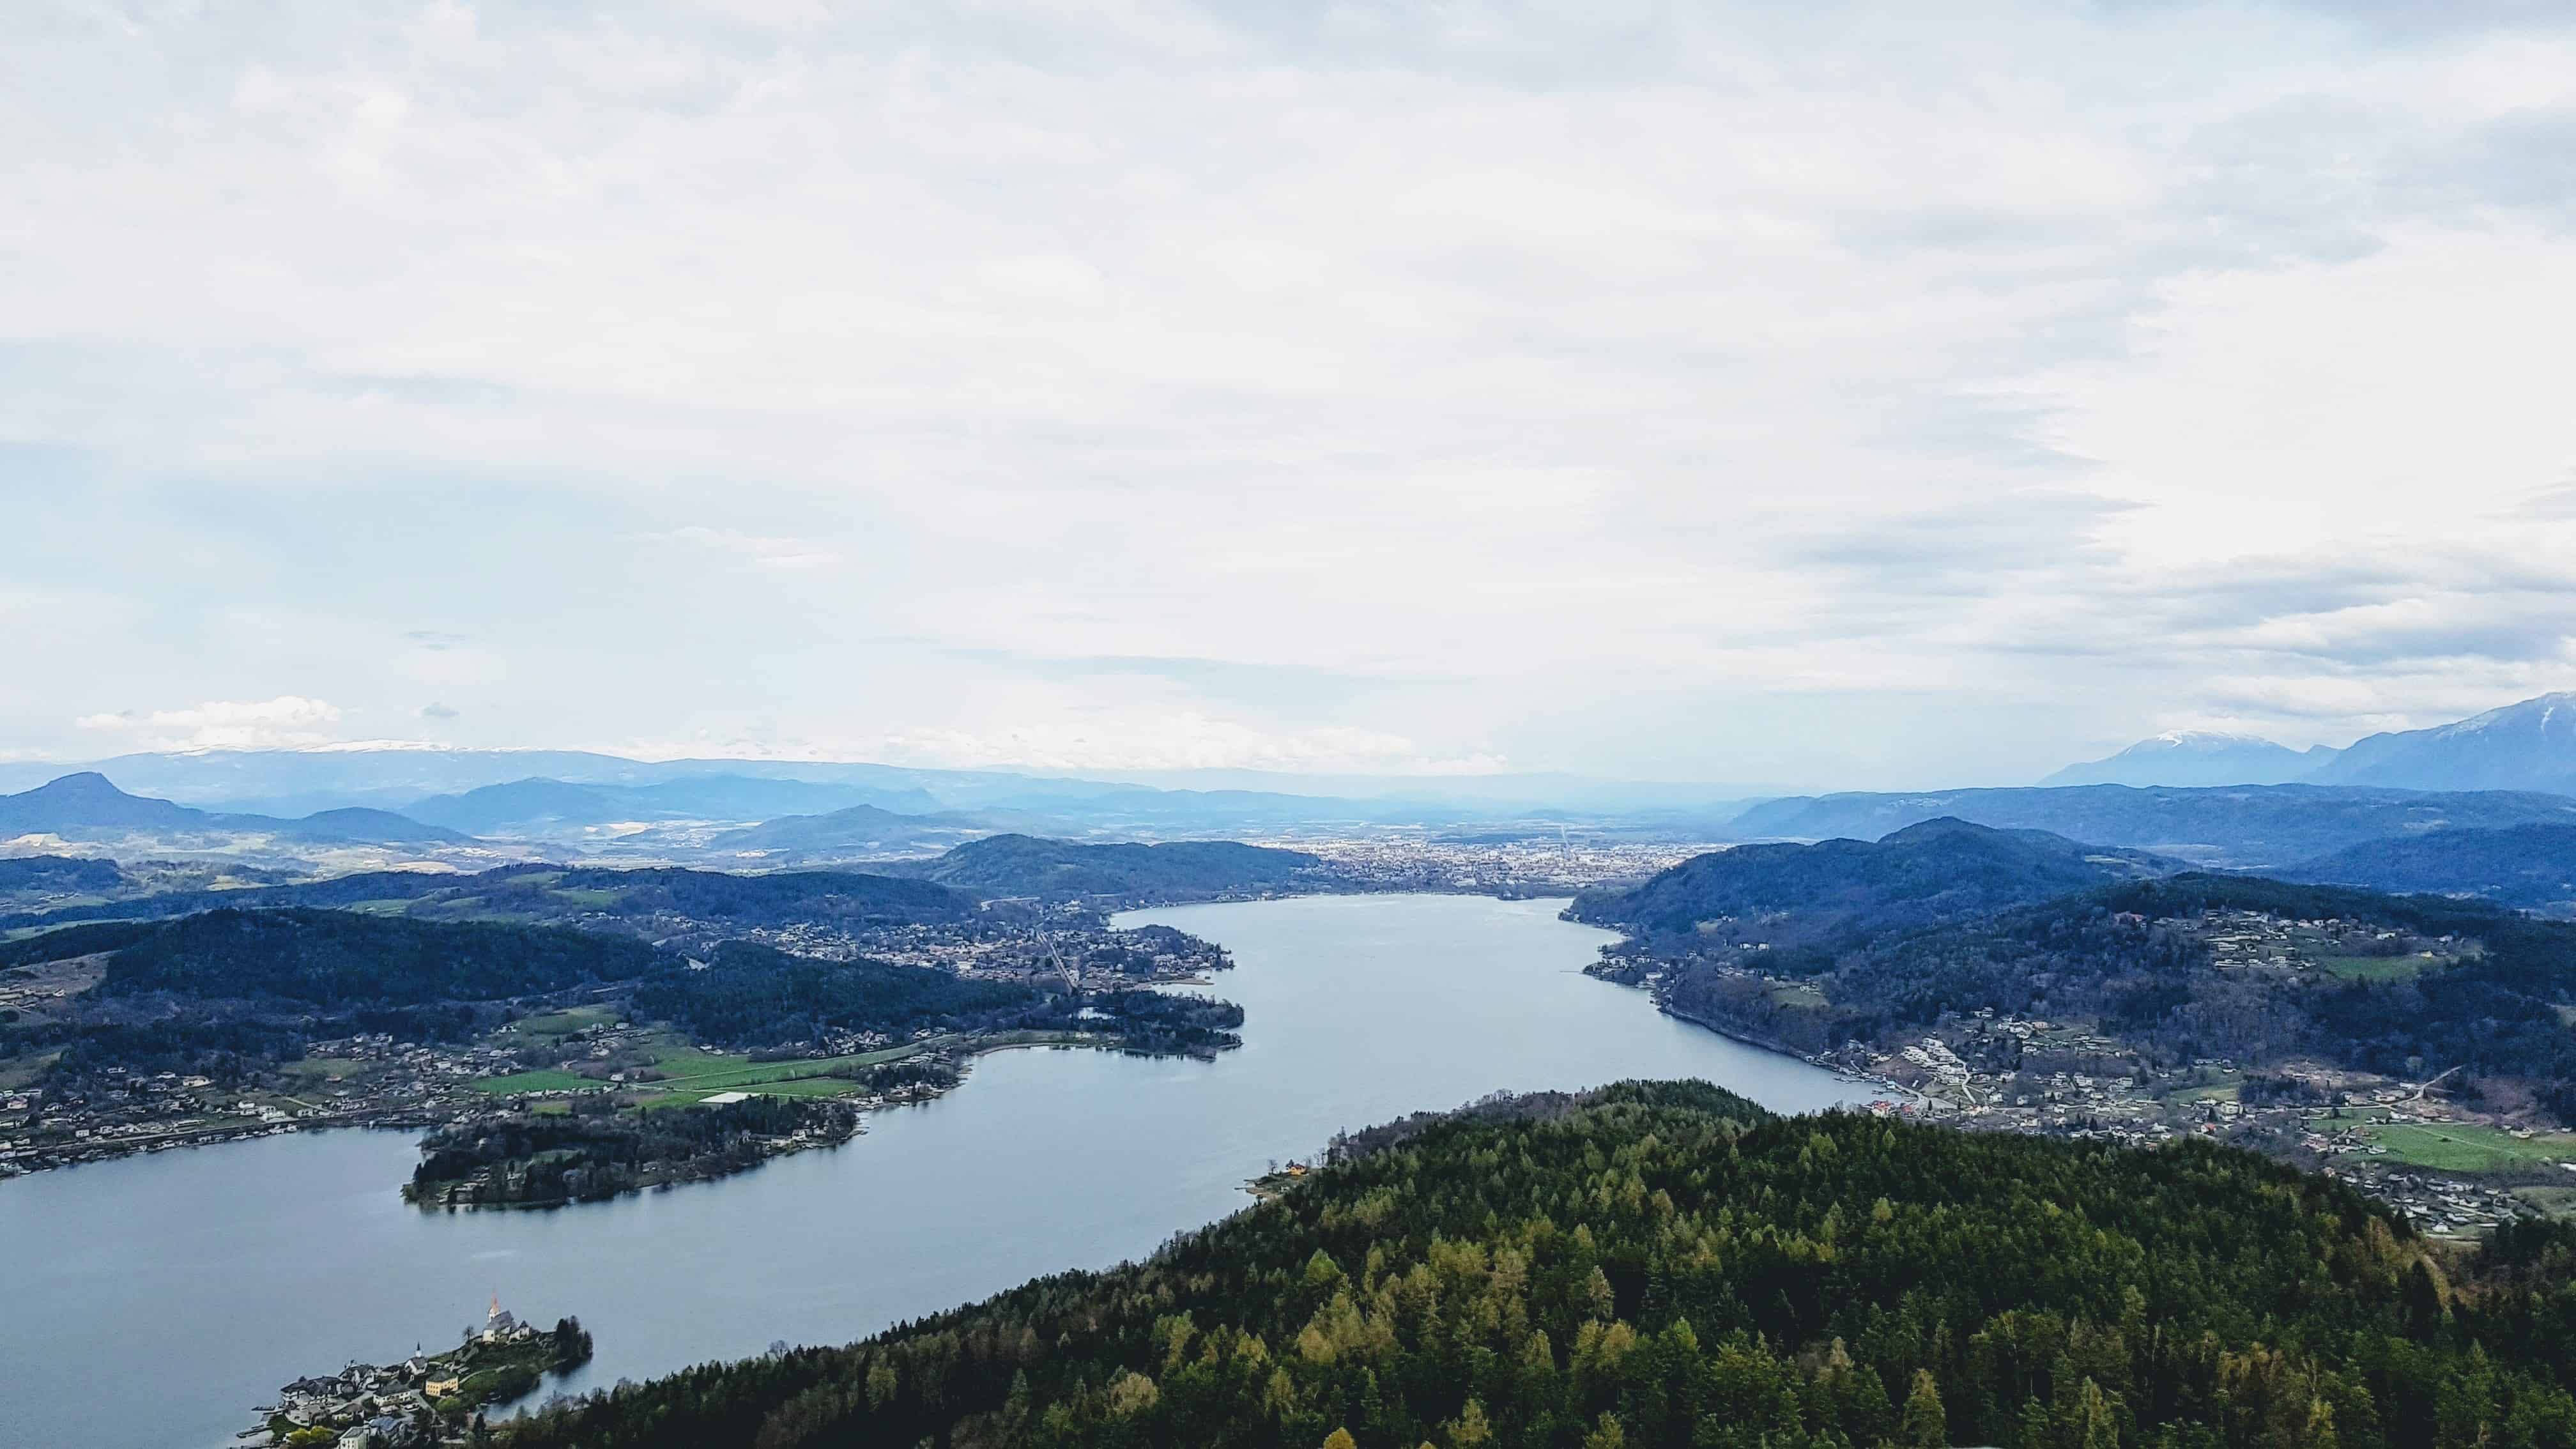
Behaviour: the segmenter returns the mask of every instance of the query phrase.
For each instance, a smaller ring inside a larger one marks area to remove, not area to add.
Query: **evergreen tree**
[[[1898,1443],[1908,1449],[1945,1449],[1949,1442],[1946,1417],[1933,1375],[1928,1369],[1918,1369],[1913,1376],[1898,1433]]]

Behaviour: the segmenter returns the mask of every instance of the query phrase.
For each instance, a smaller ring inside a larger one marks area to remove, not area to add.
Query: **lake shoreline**
[[[232,1144],[233,1152],[165,1152],[31,1177],[0,1192],[0,1277],[54,1309],[42,1320],[0,1321],[0,1351],[40,1392],[0,1397],[0,1443],[79,1443],[111,1449],[222,1445],[278,1383],[365,1344],[453,1343],[457,1324],[497,1289],[506,1301],[573,1304],[615,1333],[560,1388],[575,1394],[759,1353],[774,1342],[837,1345],[1061,1272],[1105,1269],[1253,1205],[1244,1188],[1271,1160],[1308,1159],[1336,1134],[1506,1091],[1575,1090],[1632,1077],[1708,1079],[1786,1113],[1866,1099],[1831,1074],[1656,1011],[1579,973],[1611,934],[1559,920],[1545,903],[1412,892],[1166,908],[1120,918],[1179,924],[1235,953],[1224,993],[1247,1009],[1243,1045],[1209,1062],[1095,1050],[983,1052],[964,1089],[899,1112],[872,1112],[866,1137],[841,1151],[789,1153],[733,1177],[540,1212],[422,1212],[393,1190],[420,1160],[415,1131],[309,1131]],[[241,1304],[292,1293],[298,1311],[239,1333]],[[140,1359],[159,1366],[141,1393],[120,1366]]]

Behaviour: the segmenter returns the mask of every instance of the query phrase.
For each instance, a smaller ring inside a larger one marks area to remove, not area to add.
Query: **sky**
[[[2576,10],[2541,3],[1783,5],[1099,3],[520,5],[21,2],[0,9],[0,757],[82,760],[133,750],[397,741],[1096,770],[1437,774],[1542,771],[1809,789],[2020,783],[2167,728],[2242,729],[2301,746],[2445,720],[2576,683]]]

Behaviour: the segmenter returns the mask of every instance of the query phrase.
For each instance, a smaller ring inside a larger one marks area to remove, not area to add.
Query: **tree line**
[[[1242,1446],[1261,1449],[1685,1449],[1987,1444],[2016,1449],[2516,1449],[2576,1442],[2576,1233],[2519,1226],[2482,1248],[2442,1248],[2344,1184],[2203,1142],[2152,1150],[1952,1131],[1849,1114],[1782,1120],[1705,1084],[1626,1084],[1520,1116],[1497,1109],[1387,1135],[1274,1202],[1174,1242],[1147,1263],[1058,1276],[850,1345],[711,1366],[555,1406],[508,1430],[513,1449],[924,1444],[956,1449]]]

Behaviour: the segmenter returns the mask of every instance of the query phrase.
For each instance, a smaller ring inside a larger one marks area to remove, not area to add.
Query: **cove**
[[[597,1337],[597,1358],[561,1386],[574,1392],[789,1343],[839,1343],[1063,1269],[1107,1267],[1250,1204],[1240,1186],[1274,1160],[1311,1154],[1333,1133],[1503,1090],[1571,1089],[1626,1077],[1702,1077],[1788,1112],[1865,1099],[1870,1089],[1658,1014],[1645,994],[1579,974],[1610,934],[1555,919],[1562,902],[1400,894],[1318,897],[1132,912],[1117,924],[1167,923],[1228,946],[1238,965],[1211,989],[1245,1006],[1244,1046],[1209,1063],[1042,1049],[983,1056],[962,1088],[931,1104],[874,1114],[865,1135],[841,1148],[789,1156],[725,1181],[547,1212],[427,1213],[402,1205],[395,1190],[416,1160],[412,1133],[347,1131],[285,1136],[87,1165],[0,1184],[0,1365],[0,1444],[203,1449],[227,1443],[278,1385],[303,1374],[451,1344],[494,1292],[524,1318],[578,1314]]]

